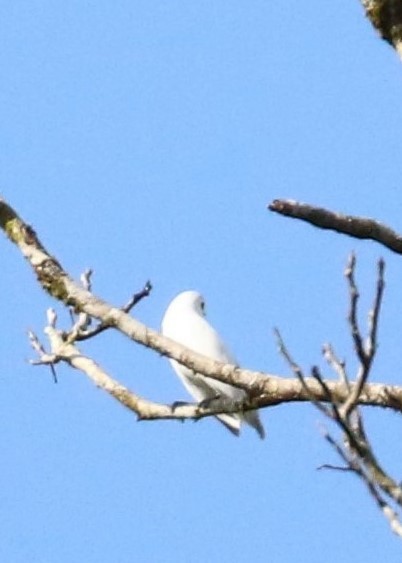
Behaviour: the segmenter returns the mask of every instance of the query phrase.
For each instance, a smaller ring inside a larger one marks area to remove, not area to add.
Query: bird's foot
[[[183,401],[176,401],[172,403],[170,409],[171,407],[172,413],[174,413],[176,409],[183,406],[187,406],[191,405],[191,403]]]

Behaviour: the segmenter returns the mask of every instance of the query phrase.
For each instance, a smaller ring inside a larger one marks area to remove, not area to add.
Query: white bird
[[[178,295],[171,301],[164,315],[161,328],[164,335],[194,351],[217,361],[237,365],[236,361],[229,351],[214,328],[209,324],[205,317],[205,301],[201,294],[195,291],[184,291]],[[245,391],[230,385],[196,373],[173,359],[169,359],[170,363],[188,391],[197,402],[203,402],[219,398],[236,402],[244,400],[247,396]],[[240,432],[240,427],[243,420],[256,429],[260,437],[264,439],[265,433],[257,411],[251,411],[226,414],[218,414],[217,418],[234,434],[238,436]]]

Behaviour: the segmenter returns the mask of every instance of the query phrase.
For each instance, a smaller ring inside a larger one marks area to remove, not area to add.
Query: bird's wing
[[[190,394],[198,403],[210,399],[214,399],[217,395],[222,396],[226,396],[225,392],[221,393],[218,387],[213,383],[220,383],[211,379],[207,380],[205,377],[194,374],[189,370],[174,360],[171,360],[172,366],[187,390]],[[241,422],[241,418],[238,414],[234,413],[232,414],[219,414],[215,416],[225,427],[235,435],[239,437]]]
[[[211,399],[215,397],[217,393],[205,377],[194,373],[188,368],[187,368],[175,360],[170,360],[172,367],[180,379],[187,390],[198,403],[206,399]]]

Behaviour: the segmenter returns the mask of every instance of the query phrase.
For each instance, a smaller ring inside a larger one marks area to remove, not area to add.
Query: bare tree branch
[[[366,383],[377,348],[377,330],[384,284],[384,263],[379,261],[376,296],[369,317],[368,337],[365,343],[357,322],[358,289],[354,278],[355,258],[351,257],[346,272],[350,295],[349,325],[359,363],[359,369],[356,383],[350,382],[344,363],[340,362],[329,344],[323,348],[324,357],[338,375],[339,381],[324,380],[318,368],[314,366],[311,371],[312,377],[306,379],[300,366],[293,360],[278,330],[276,333],[280,350],[295,375],[296,379],[287,379],[272,375],[240,369],[235,366],[218,363],[190,351],[146,327],[126,313],[136,302],[149,294],[150,288],[147,283],[141,292],[132,298],[126,308],[118,309],[91,294],[91,272],[87,271],[81,278],[81,285],[74,282],[62,268],[59,262],[46,251],[32,228],[24,223],[10,206],[0,199],[0,225],[29,261],[41,284],[52,296],[73,308],[73,326],[68,332],[56,329],[56,313],[50,309],[48,313],[48,325],[45,330],[50,343],[49,354],[33,333],[29,333],[31,345],[39,356],[39,360],[33,361],[35,365],[50,365],[55,378],[54,364],[64,362],[81,371],[98,386],[135,413],[140,420],[169,419],[196,419],[225,412],[235,412],[268,406],[291,401],[309,401],[340,428],[344,437],[342,445],[327,432],[324,436],[346,465],[341,467],[325,464],[321,467],[354,472],[366,485],[375,502],[387,519],[392,530],[402,537],[402,527],[398,512],[392,508],[387,499],[402,507],[402,488],[383,469],[376,458],[367,437],[358,404],[367,404],[390,407],[402,412],[402,388]],[[109,327],[116,329],[141,344],[177,360],[195,371],[246,390],[249,397],[241,404],[176,405],[170,406],[146,400],[115,380],[93,360],[80,352],[75,343],[87,333],[97,334]],[[99,320],[98,326],[90,330],[93,317]]]
[[[71,279],[57,260],[46,251],[32,228],[24,222],[4,200],[0,198],[0,226],[18,247],[33,269],[41,285],[52,297],[72,307],[78,314],[82,312],[123,333],[135,342],[175,359],[196,372],[246,390],[250,397],[247,408],[257,408],[289,402],[309,401],[311,394],[317,400],[326,402],[327,398],[320,383],[312,378],[306,378],[309,394],[299,380],[289,379],[266,373],[241,369],[234,365],[222,364],[191,351],[144,325],[120,309],[110,305]],[[359,399],[359,404],[392,408],[402,412],[402,387],[379,384],[365,385]],[[334,401],[342,404],[348,395],[342,382],[328,381],[327,386]],[[75,338],[74,332],[70,340]]]
[[[396,253],[402,254],[402,236],[397,233],[390,228],[372,219],[368,218],[354,216],[337,213],[318,207],[292,200],[281,200],[277,199],[268,205],[268,209],[288,217],[300,219],[320,228],[332,230],[360,239],[371,239],[381,244]]]
[[[361,395],[368,386],[367,382],[377,348],[377,339],[378,323],[384,287],[384,263],[381,259],[378,263],[378,273],[374,303],[369,315],[367,340],[365,344],[357,322],[357,306],[359,294],[355,279],[356,260],[353,254],[349,259],[345,274],[348,283],[350,304],[348,319],[350,331],[359,363],[356,384],[351,383],[343,363],[338,360],[332,348],[328,345],[323,347],[324,357],[337,374],[346,392],[345,400],[340,401],[333,395],[328,382],[324,380],[317,367],[312,368],[312,375],[321,386],[325,397],[325,406],[312,391],[301,369],[291,357],[279,335],[281,352],[299,378],[304,380],[304,389],[309,393],[312,404],[342,431],[343,443],[337,440],[325,429],[323,433],[325,439],[341,459],[344,465],[322,464],[320,468],[354,473],[363,481],[376,504],[388,521],[392,530],[402,538],[402,526],[398,512],[389,503],[402,507],[402,487],[383,468],[377,459],[366,433],[362,416],[358,407]]]
[[[243,373],[235,366],[222,364],[191,351],[144,325],[129,315],[123,310],[112,306],[96,296],[81,285],[72,280],[56,259],[46,251],[32,227],[25,223],[17,214],[4,200],[0,198],[0,226],[6,233],[12,242],[16,244],[33,269],[42,287],[54,298],[73,308],[76,314],[84,313],[99,320],[103,326],[116,329],[137,343],[175,359],[195,371],[202,374],[248,390],[252,379],[254,391],[259,391],[259,385],[264,385],[269,375],[256,372]]]
[[[228,405],[210,403],[206,406],[184,403],[177,406],[165,405],[144,399],[114,379],[95,361],[82,353],[74,343],[72,334],[66,336],[66,332],[56,329],[57,316],[53,309],[48,309],[48,324],[45,329],[50,345],[51,352],[46,352],[44,346],[40,344],[37,336],[31,333],[30,338],[32,346],[39,356],[38,360],[30,361],[34,365],[48,365],[53,366],[57,363],[64,362],[88,376],[96,386],[106,391],[115,399],[137,415],[138,420],[172,419],[171,420],[197,419],[225,412],[236,412],[249,409],[247,401],[240,403],[232,403]]]
[[[348,281],[350,296],[350,304],[349,321],[352,338],[354,343],[357,356],[360,362],[360,365],[355,387],[351,392],[348,399],[343,406],[344,412],[344,416],[348,417],[357,404],[358,399],[367,381],[377,348],[377,336],[378,322],[380,311],[384,287],[384,261],[380,259],[378,263],[378,273],[376,291],[373,307],[369,313],[368,334],[366,345],[358,327],[357,316],[357,303],[359,294],[357,288],[354,275],[356,260],[352,253],[345,274]]]

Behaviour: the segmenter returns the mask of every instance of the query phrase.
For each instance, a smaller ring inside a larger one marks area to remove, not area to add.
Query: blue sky
[[[35,227],[47,247],[77,279],[86,267],[94,268],[94,292],[119,305],[151,278],[154,293],[134,311],[140,320],[157,329],[170,298],[184,289],[198,289],[205,295],[209,316],[243,366],[290,375],[276,349],[271,329],[278,325],[295,358],[304,366],[321,364],[320,345],[330,340],[352,371],[356,367],[346,325],[347,294],[342,270],[352,249],[358,257],[357,275],[362,295],[362,321],[373,294],[377,258],[385,256],[387,284],[380,333],[380,348],[371,379],[400,385],[402,317],[399,282],[402,260],[372,243],[349,239],[270,214],[265,207],[274,198],[288,197],[382,220],[401,232],[400,202],[402,106],[402,68],[393,50],[377,38],[358,3],[286,2],[72,1],[65,3],[13,0],[0,7],[0,193]],[[320,464],[337,460],[319,435],[320,415],[309,405],[286,405],[262,412],[268,435],[263,443],[247,428],[237,440],[215,421],[137,423],[134,416],[96,388],[79,373],[60,366],[57,386],[46,369],[30,367],[26,329],[42,332],[46,308],[55,305],[40,288],[18,252],[3,239],[0,290],[4,323],[0,341],[1,410],[2,414],[0,482],[1,560],[16,563],[114,562],[309,562],[400,561],[400,546],[357,478],[343,474],[315,471]],[[147,398],[168,402],[189,398],[165,360],[115,334],[105,334],[81,347],[116,377]],[[368,429],[378,453],[398,481],[402,473],[402,429],[399,415],[365,410]],[[61,327],[69,318],[58,306]]]

